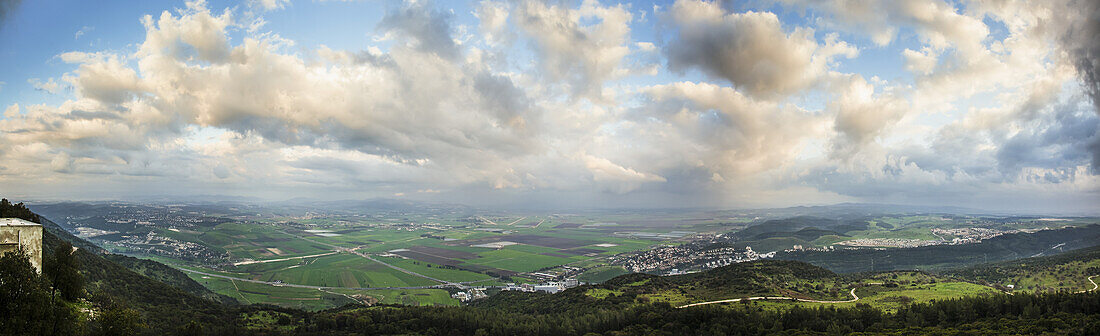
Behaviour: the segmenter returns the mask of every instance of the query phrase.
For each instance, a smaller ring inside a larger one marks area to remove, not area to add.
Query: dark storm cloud
[[[1081,103],[1067,102],[1052,107],[1054,113],[1035,113],[1036,118],[1030,122],[1030,126],[1022,130],[1006,140],[999,150],[996,157],[1001,169],[1007,172],[1017,172],[1023,167],[1055,168],[1077,166],[1091,160],[1095,168],[1097,158],[1095,144],[1100,143],[1100,118]]]
[[[1073,61],[1085,91],[1091,98],[1096,112],[1100,115],[1100,2],[1089,0],[1077,1],[1075,6],[1081,15],[1072,24],[1062,39],[1062,42]],[[1093,174],[1100,174],[1100,136],[1095,131],[1087,148],[1092,157],[1091,164]]]

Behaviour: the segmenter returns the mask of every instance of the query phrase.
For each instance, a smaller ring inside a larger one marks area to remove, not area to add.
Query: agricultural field
[[[266,303],[314,310],[360,300],[404,304],[458,304],[445,290],[435,288],[442,285],[502,286],[508,283],[540,283],[555,275],[599,282],[627,272],[621,267],[607,265],[609,256],[688,240],[697,233],[714,234],[750,222],[716,217],[685,218],[684,214],[661,214],[657,216],[625,214],[503,215],[499,214],[390,212],[368,213],[349,211],[284,213],[276,209],[250,208],[246,210],[220,208],[208,211],[218,216],[207,216],[199,209],[189,212],[202,220],[190,220],[184,215],[171,222],[141,221],[141,217],[181,213],[170,206],[106,206],[91,221],[96,223],[89,238],[115,252],[156,260],[188,272],[189,276],[214,291],[248,303]],[[313,286],[324,289],[293,287],[288,285]]]
[[[313,311],[341,306],[355,301],[343,295],[330,293],[315,289],[276,286],[205,276],[189,273],[192,279],[217,293],[231,297],[244,304],[261,303],[290,307]]]
[[[77,208],[53,207],[51,217],[66,218],[66,225],[112,251],[159,261],[180,269],[214,291],[247,302],[317,309],[360,300],[404,304],[459,304],[441,287],[501,286],[508,283],[538,283],[569,278],[596,284],[629,273],[619,258],[631,258],[633,252],[685,247],[682,255],[657,256],[656,260],[693,256],[695,247],[744,251],[748,247],[763,254],[800,245],[805,248],[824,247],[860,239],[943,241],[965,237],[932,230],[978,229],[1007,231],[1088,224],[1091,219],[1069,218],[1031,218],[920,214],[837,216],[830,213],[796,213],[781,209],[731,211],[597,211],[565,214],[485,212],[467,208],[398,209],[364,210],[353,206],[322,209],[309,208],[243,207],[105,204]],[[927,283],[902,277],[879,282],[899,282],[898,288],[864,284],[856,292],[867,292],[866,302],[888,306],[892,300],[924,300],[937,291],[949,296],[976,289],[947,280]],[[1068,270],[1051,269],[1022,276],[990,278],[987,285],[1014,284],[1017,291],[1044,291],[1082,287],[1085,278]],[[825,299],[845,299],[848,287],[832,282],[792,280],[779,290]],[[685,291],[653,293],[651,299],[674,301],[722,297],[721,293]],[[732,260],[733,253],[699,257],[701,263]],[[668,269],[628,268],[661,274]],[[314,286],[322,289],[292,287],[287,285]],[[1087,269],[1098,265],[1076,265]]]
[[[621,266],[602,266],[587,270],[578,277],[578,280],[593,283],[600,283],[620,275],[630,273]]]
[[[250,275],[249,279],[270,282],[278,281],[284,283],[314,286],[358,288],[371,287],[392,287],[429,286],[437,283],[427,279],[399,271],[378,263],[356,255],[343,253],[301,260],[287,261],[239,266],[234,271],[238,273],[246,273]]]

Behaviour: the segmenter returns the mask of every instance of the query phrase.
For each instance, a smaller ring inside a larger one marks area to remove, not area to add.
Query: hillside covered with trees
[[[700,273],[662,277],[644,274],[627,274],[596,285],[582,285],[557,294],[503,292],[461,307],[362,306],[352,305],[316,312],[262,305],[244,305],[206,290],[170,267],[151,261],[104,253],[101,249],[83,248],[87,242],[66,234],[51,222],[32,213],[18,211],[19,206],[4,201],[5,211],[44,222],[45,272],[37,275],[22,254],[7,254],[0,258],[0,335],[358,335],[690,335],[939,334],[1086,334],[1100,328],[1100,293],[1065,290],[1009,295],[998,292],[960,298],[907,302],[890,311],[857,301],[842,305],[810,305],[747,301],[678,308],[676,302],[763,296],[779,296],[825,300],[846,300],[849,288],[875,287],[870,293],[949,281],[938,275],[916,272],[841,274],[799,261],[768,260],[736,264]],[[1019,272],[1042,272],[1098,259],[1096,248],[1059,255],[957,270],[942,275],[978,282],[1003,281],[997,276]]]

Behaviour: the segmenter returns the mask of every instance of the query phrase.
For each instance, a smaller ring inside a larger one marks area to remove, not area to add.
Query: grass
[[[469,263],[498,268],[519,272],[530,272],[549,267],[557,266],[578,260],[582,260],[586,258],[582,256],[578,257],[563,258],[532,253],[522,251],[509,246],[501,249],[479,253],[480,258],[467,261]]]
[[[1093,288],[1092,284],[1087,280],[1088,276],[1097,274],[1089,274],[1087,270],[1100,268],[1100,259],[1095,259],[1086,262],[1082,261],[1076,261],[1061,265],[1046,267],[1027,274],[1020,274],[1006,281],[1004,285],[1011,284],[1015,286],[1014,291],[1025,292],[1079,291]]]
[[[620,291],[598,288],[594,288],[588,290],[585,295],[595,298],[599,299],[603,299],[608,297],[612,295],[622,295],[624,292]]]
[[[603,266],[587,270],[578,277],[578,280],[591,283],[598,283],[603,282],[620,275],[628,274],[629,272],[624,268],[620,266]]]
[[[855,294],[861,298],[855,302],[837,303],[822,303],[782,301],[753,302],[762,306],[780,309],[797,305],[807,307],[852,307],[858,304],[867,304],[879,309],[889,312],[893,312],[907,304],[982,295],[997,295],[1002,293],[994,289],[985,286],[963,282],[939,282],[927,284],[914,284],[892,288],[879,285],[870,285],[857,288]]]
[[[192,273],[188,273],[192,279],[217,293],[231,297],[244,304],[255,304],[262,303],[313,311],[341,306],[355,302],[341,295],[335,295],[312,289],[275,286],[238,281],[220,278],[207,277]]]
[[[437,282],[398,271],[376,262],[352,254],[338,254],[308,259],[246,265],[237,269],[250,274],[252,279],[271,282],[277,280],[286,283],[317,286],[338,287],[399,287],[435,285]]]
[[[458,300],[450,297],[450,293],[445,290],[439,289],[410,289],[406,290],[369,290],[360,292],[377,299],[382,304],[396,304],[418,306],[455,306],[459,304]],[[347,292],[340,289],[338,292]]]
[[[406,259],[389,257],[377,257],[376,259],[382,262],[400,267],[407,270],[438,279],[455,282],[464,282],[490,279],[491,277],[487,275],[463,270],[444,268],[434,264]]]

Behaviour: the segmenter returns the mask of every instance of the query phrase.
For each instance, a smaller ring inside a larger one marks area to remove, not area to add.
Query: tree
[[[0,333],[48,334],[51,305],[44,281],[30,263],[26,253],[21,247],[13,252],[4,253],[0,258]]]
[[[46,275],[49,279],[53,287],[54,292],[59,291],[63,299],[72,302],[83,296],[83,278],[79,271],[78,263],[72,245],[68,242],[63,241],[54,249],[54,253],[47,259],[44,266]]]
[[[31,211],[22,203],[13,204],[5,198],[6,199],[0,199],[0,218],[18,218],[30,221],[36,223],[40,223],[40,217]]]
[[[140,314],[136,311],[119,305],[112,305],[104,310],[96,319],[100,327],[97,334],[102,335],[134,335],[143,330],[145,326],[142,322]]]

